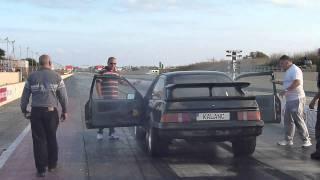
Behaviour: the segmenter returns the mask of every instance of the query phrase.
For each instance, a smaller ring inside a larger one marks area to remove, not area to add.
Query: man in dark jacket
[[[59,123],[59,117],[57,107],[60,102],[62,109],[61,120],[64,121],[67,117],[67,104],[68,100],[65,85],[60,75],[51,69],[52,65],[50,57],[47,55],[43,55],[39,57],[40,69],[29,76],[26,82],[21,99],[21,109],[26,117],[28,113],[27,108],[30,96],[32,95],[31,112],[30,118],[33,142],[34,157],[37,170],[37,175],[44,178],[47,166],[49,171],[53,171],[57,167],[58,153],[58,147],[56,135],[56,131]]]

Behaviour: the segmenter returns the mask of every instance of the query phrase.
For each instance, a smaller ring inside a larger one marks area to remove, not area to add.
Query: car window
[[[169,83],[175,84],[192,83],[215,83],[228,82],[232,82],[232,81],[228,76],[217,74],[200,75],[198,74],[188,74],[184,75],[181,75],[172,77]]]
[[[152,99],[163,99],[165,95],[164,90],[164,86],[165,82],[163,78],[159,78],[158,82],[156,83],[152,92]]]
[[[209,88],[207,87],[194,87],[190,88],[176,88],[172,90],[172,98],[180,98],[199,97],[209,97],[210,95]],[[241,96],[240,92],[239,92],[233,87],[215,87],[213,88],[212,89],[212,95],[213,97],[230,96]]]
[[[137,92],[128,82],[123,79],[116,77],[100,77],[95,80],[93,90],[92,98],[95,99],[134,99],[137,94]]]
[[[244,77],[239,79],[238,81],[241,82],[249,82],[250,84],[251,85],[246,88],[241,89],[244,91],[246,95],[250,96],[263,95],[272,95],[273,93],[273,86],[271,81],[271,77],[270,75],[266,75],[264,76],[258,76],[260,77],[254,76]],[[264,83],[261,83],[262,82]]]

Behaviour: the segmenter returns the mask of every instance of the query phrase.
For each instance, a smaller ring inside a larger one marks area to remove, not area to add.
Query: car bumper
[[[171,139],[179,139],[202,140],[208,140],[221,141],[230,140],[241,137],[248,137],[257,136],[262,133],[262,129],[264,124],[263,121],[240,121],[238,122],[231,122],[233,123],[228,122],[210,123],[211,122],[205,123],[194,123],[186,124],[178,123],[154,123],[153,128],[157,129],[160,138]]]

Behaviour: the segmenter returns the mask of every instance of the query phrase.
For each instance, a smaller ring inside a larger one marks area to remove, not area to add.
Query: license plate
[[[198,121],[205,120],[230,120],[230,113],[199,113],[197,117],[196,116],[196,120],[200,120]]]

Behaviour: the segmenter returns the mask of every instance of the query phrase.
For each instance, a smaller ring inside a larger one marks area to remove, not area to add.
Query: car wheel
[[[234,156],[238,157],[239,156],[247,156],[251,155],[255,151],[256,143],[256,137],[249,137],[247,138],[243,138],[235,139],[232,143],[232,147]]]
[[[167,141],[163,141],[162,143],[159,137],[156,129],[152,128],[148,128],[146,135],[146,145],[148,154],[153,157],[161,156],[162,155],[167,151],[168,145]]]
[[[146,135],[146,131],[141,127],[139,126],[135,126],[134,129],[134,133],[137,140],[143,140],[144,139]]]

